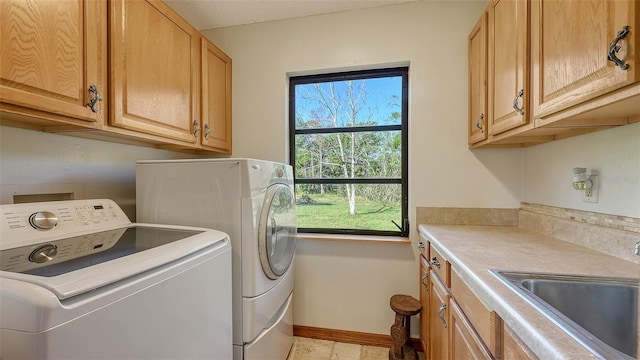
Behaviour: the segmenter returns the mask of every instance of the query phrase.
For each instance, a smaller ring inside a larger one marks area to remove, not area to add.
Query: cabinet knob
[[[431,260],[430,264],[435,266],[440,269],[441,265],[437,258],[435,257],[434,256]]]
[[[524,93],[524,91],[525,90],[521,89],[516,96],[513,101],[513,107],[516,112],[521,115],[524,115],[524,100],[522,107],[519,107],[518,104],[518,99],[523,97]]]
[[[608,53],[608,60],[614,62],[615,66],[619,67],[623,70],[627,70],[629,67],[629,65],[625,63],[615,55],[621,48],[621,46],[616,44],[629,33],[629,25],[623,27],[623,29],[618,32],[616,38],[610,43]]]
[[[91,94],[92,92],[91,98],[87,104],[87,105],[91,110],[91,111],[95,113],[99,112],[99,111],[96,107],[97,102],[99,102],[103,101],[103,100],[98,91],[96,86],[95,85],[91,85],[88,90]]]

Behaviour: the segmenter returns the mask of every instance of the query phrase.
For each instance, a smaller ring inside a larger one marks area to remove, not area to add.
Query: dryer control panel
[[[130,221],[126,215],[114,201],[106,199],[96,199],[94,200],[79,200],[32,203],[0,205],[0,250],[46,242],[77,235],[99,232],[129,225]],[[34,262],[41,258],[57,250],[50,248],[46,248],[34,255]]]

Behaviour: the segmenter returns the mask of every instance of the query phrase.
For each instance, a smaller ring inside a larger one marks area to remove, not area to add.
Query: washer
[[[292,167],[288,165],[252,159],[199,159],[195,160],[138,161],[136,168],[137,217],[140,221],[215,228],[228,233],[231,239],[233,255],[233,329],[234,359],[285,359],[292,345],[293,335],[292,295],[293,291],[293,262],[295,250],[296,214]]]
[[[191,358],[230,359],[232,355],[231,278],[231,250],[228,236],[220,231],[197,228],[143,224],[132,224],[122,210],[111,200],[102,199],[0,205],[0,359],[164,359]]]

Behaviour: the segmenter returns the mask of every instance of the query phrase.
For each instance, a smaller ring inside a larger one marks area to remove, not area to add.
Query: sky
[[[366,99],[362,104],[365,109],[358,116],[357,121],[366,121],[370,114],[374,114],[371,120],[376,120],[376,125],[399,124],[400,118],[394,122],[388,122],[392,113],[401,111],[398,106],[390,105],[393,96],[396,95],[398,100],[402,98],[402,76],[396,76],[392,77],[380,78],[361,80],[352,80],[358,89],[362,84],[366,90]],[[312,97],[318,94],[314,88],[314,84],[298,84],[296,87],[296,104],[297,116],[301,116],[305,121],[314,118],[327,116],[328,112],[323,110],[319,102],[307,99],[309,93]],[[347,81],[334,81],[336,92],[344,97]],[[322,83],[322,88],[326,90],[329,88],[329,83]],[[340,115],[344,121],[344,113]]]

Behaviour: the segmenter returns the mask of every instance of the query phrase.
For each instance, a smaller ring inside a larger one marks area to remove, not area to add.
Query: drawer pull
[[[435,266],[439,269],[441,266],[441,265],[437,258],[435,257],[434,256],[431,260],[430,264]]]
[[[438,309],[437,316],[442,320],[444,328],[447,328],[447,323],[446,319],[442,316],[442,313],[447,309],[447,305],[446,304],[442,304],[440,308]]]
[[[478,119],[476,120],[476,124],[475,124],[478,129],[483,133],[484,131],[482,122],[484,118],[484,114],[482,113]]]
[[[92,92],[92,96],[87,105],[91,110],[92,112],[97,113],[100,111],[96,108],[96,103],[99,102],[103,101],[103,100],[98,91],[96,86],[95,85],[91,85],[88,90],[91,94]]]
[[[513,101],[513,107],[516,112],[521,115],[524,115],[524,103],[523,101],[523,106],[521,107],[518,106],[518,99],[522,98],[524,94],[524,90],[522,89],[521,89],[516,96]]]
[[[193,130],[192,135],[193,133],[194,137],[197,137],[198,132],[202,131],[201,130],[201,128],[197,120],[194,120],[193,123]]]
[[[427,280],[429,276],[429,274],[428,272],[424,272],[426,273],[422,276],[421,281],[422,285],[426,287],[426,291],[429,291],[429,287],[428,284],[425,283],[425,280]]]
[[[615,55],[621,48],[621,46],[616,44],[629,33],[629,25],[623,27],[623,29],[618,32],[616,38],[610,43],[608,53],[608,60],[614,62],[615,66],[619,67],[623,70],[627,70],[629,67],[629,65],[625,63]]]

